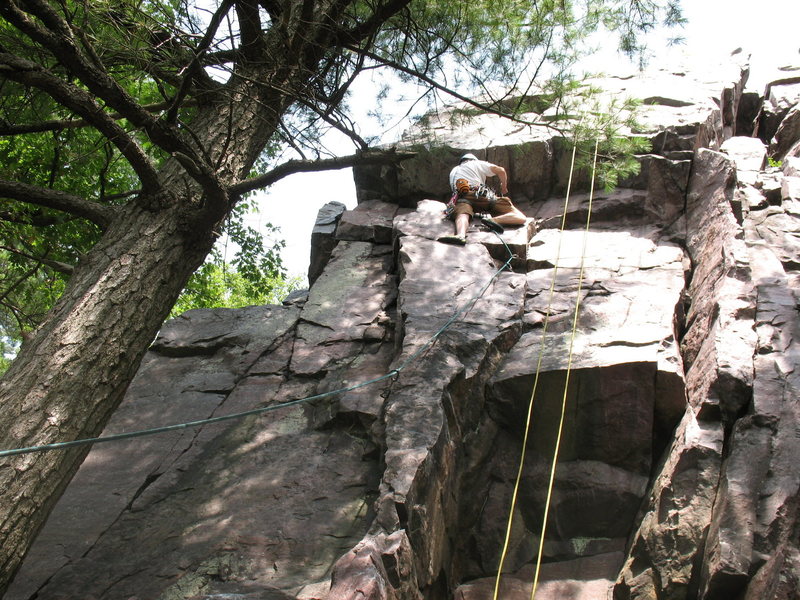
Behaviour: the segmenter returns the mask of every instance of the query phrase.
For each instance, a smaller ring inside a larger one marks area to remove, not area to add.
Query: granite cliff
[[[537,381],[531,428],[500,586],[501,599],[529,598],[567,369],[566,417],[543,547],[543,566],[536,599],[795,600],[800,584],[798,509],[800,478],[800,353],[797,348],[800,276],[800,69],[770,84],[764,94],[744,90],[748,70],[732,65],[707,77],[665,72],[602,80],[605,90],[644,99],[641,134],[652,141],[653,152],[639,157],[641,172],[610,193],[594,191],[590,226],[584,235],[590,200],[585,179],[576,181],[565,209],[569,155],[557,138],[486,115],[456,126],[446,111],[402,140],[419,154],[397,168],[365,168],[355,171],[359,204],[354,211],[332,203],[319,212],[307,290],[278,306],[191,311],[165,325],[105,434],[229,414],[321,394],[317,399],[230,421],[95,447],[57,506],[5,598],[212,599],[490,599],[492,595],[518,469],[531,390]],[[511,196],[530,221],[501,237],[474,227],[465,248],[435,242],[451,225],[441,219],[448,170],[465,150],[507,167]],[[581,305],[573,344],[572,315],[578,298]],[[497,272],[511,251],[510,268]]]

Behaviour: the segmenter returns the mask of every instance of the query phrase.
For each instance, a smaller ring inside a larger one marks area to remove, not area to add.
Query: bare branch
[[[391,165],[414,157],[417,153],[411,152],[399,152],[393,149],[389,151],[379,151],[375,150],[339,157],[315,160],[290,160],[277,166],[267,173],[240,182],[230,187],[228,192],[233,196],[238,196],[248,192],[267,187],[287,176],[302,172],[315,172],[329,170],[336,170],[357,165],[378,164],[384,164]]]
[[[263,38],[260,20],[259,9],[258,3],[254,0],[239,0],[236,4],[236,12],[239,24],[241,44],[238,51],[248,60],[256,60],[260,58],[263,46]]]
[[[116,213],[115,209],[68,193],[13,181],[0,180],[0,196],[20,201],[66,212],[89,220],[102,228],[106,228],[110,224]]]
[[[552,124],[546,122],[525,120],[503,111],[496,107],[482,103],[459,93],[443,85],[427,75],[414,69],[408,67],[390,59],[385,58],[367,50],[351,47],[350,50],[356,53],[360,53],[378,63],[409,75],[430,86],[469,105],[489,114],[494,114],[505,118],[511,121],[522,124],[532,126],[544,126],[552,129]]]
[[[363,138],[356,133],[354,126],[352,122],[348,125],[341,122],[332,115],[330,110],[322,110],[314,104],[303,99],[298,99],[301,104],[315,113],[324,121],[348,137],[362,150],[367,150],[368,144]]]
[[[166,116],[167,122],[175,122],[178,110],[189,91],[193,80],[201,67],[200,59],[205,54],[212,42],[222,19],[232,6],[234,0],[224,0],[212,17],[208,29],[200,43],[192,60],[186,69],[184,77],[180,87],[173,100],[172,106],[169,109]]]

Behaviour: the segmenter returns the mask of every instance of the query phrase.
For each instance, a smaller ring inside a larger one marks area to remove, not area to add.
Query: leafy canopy
[[[61,191],[109,206],[121,206],[139,191],[139,177],[106,135],[87,125],[48,93],[0,76],[0,125],[4,130],[0,140],[0,179]],[[102,228],[88,220],[60,210],[0,196],[0,372],[4,371],[20,342],[39,325],[64,290],[74,268],[102,236]],[[174,75],[158,64],[161,58],[175,59],[177,51],[189,51],[202,23],[184,2],[137,2],[118,1],[68,2],[63,5],[74,28],[120,85],[143,106],[160,107],[176,91]],[[279,253],[284,244],[279,239],[268,244],[262,233],[242,224],[252,205],[240,202],[229,217],[227,234],[221,241],[237,248],[227,260],[218,249],[196,274],[176,306],[183,310],[200,307],[246,305],[279,299],[278,295],[298,282],[288,283]],[[44,65],[53,73],[69,79],[68,70],[5,20],[0,20],[0,50]],[[121,122],[160,166],[169,156],[122,118]],[[225,275],[218,280],[223,284],[236,283],[230,294],[209,284],[211,273]],[[193,108],[188,107],[183,118],[191,119]],[[152,43],[160,38],[164,43],[161,47]],[[274,236],[277,232],[267,225],[267,231]],[[265,160],[274,147],[266,148]],[[179,35],[184,46],[177,45]]]

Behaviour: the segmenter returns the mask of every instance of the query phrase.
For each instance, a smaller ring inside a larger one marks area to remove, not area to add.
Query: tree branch
[[[41,263],[34,266],[30,269],[7,288],[0,296],[0,303],[3,303],[13,291],[27,279],[35,274],[41,265]]]
[[[192,59],[186,70],[179,89],[174,98],[172,104],[167,112],[166,121],[173,123],[177,118],[178,110],[189,91],[192,83],[198,71],[201,69],[200,58],[206,53],[223,18],[233,4],[233,0],[223,0],[216,12],[212,15],[211,22]]]
[[[7,136],[54,131],[61,131],[67,129],[73,129],[93,126],[93,124],[84,119],[68,119],[43,121],[38,123],[18,124],[13,124],[4,119],[0,118],[0,136]],[[150,112],[155,113],[168,109],[172,105],[173,101],[166,101],[143,106],[144,109]],[[119,112],[113,113],[108,113],[109,118],[116,120],[124,118]],[[196,105],[196,102],[191,100],[183,103],[182,106],[186,107]]]
[[[49,267],[56,271],[69,275],[73,274],[74,267],[66,263],[49,259],[42,257],[37,257],[18,250],[12,247],[0,245],[0,249],[7,251]]]
[[[287,176],[302,172],[315,172],[329,170],[336,170],[351,167],[356,165],[383,164],[391,165],[414,157],[417,153],[411,152],[399,152],[394,149],[388,151],[379,151],[375,150],[334,158],[315,160],[290,160],[277,166],[267,173],[240,182],[229,187],[229,193],[233,196],[238,196],[248,192],[267,187]]]
[[[429,76],[416,70],[389,59],[383,57],[367,50],[354,47],[348,47],[348,49],[355,53],[362,54],[378,63],[409,75],[430,86],[469,105],[489,114],[494,114],[518,123],[530,126],[541,126],[552,128],[552,124],[544,122],[528,121],[514,116],[497,108],[487,105],[463,95],[441,84]]]
[[[18,29],[51,52],[58,61],[78,78],[88,91],[85,95],[90,98],[94,95],[102,100],[135,126],[143,128],[153,142],[169,153],[180,152],[195,159],[195,151],[183,137],[178,129],[162,119],[157,119],[134,100],[105,69],[93,64],[82,55],[76,44],[69,25],[45,0],[25,0],[25,9],[38,18],[46,25],[46,29],[33,22],[9,0],[0,3],[0,13]],[[151,188],[146,191],[152,191],[158,188]],[[78,113],[86,118],[86,114]]]
[[[43,216],[41,212],[26,214],[21,214],[5,211],[0,211],[0,221],[4,221],[8,223],[13,223],[26,225],[30,225],[34,227],[48,227],[72,221],[76,218],[74,215],[64,214]]]
[[[62,211],[87,219],[104,229],[110,224],[116,213],[116,209],[67,193],[13,181],[0,180],[0,196],[16,200]]]
[[[352,124],[348,125],[343,124],[331,115],[332,110],[323,110],[311,102],[299,98],[298,102],[319,116],[324,121],[348,137],[363,151],[367,150],[368,144],[363,138],[356,133]]]
[[[408,5],[410,4],[410,0],[390,0],[381,4],[375,9],[370,17],[356,26],[343,32],[338,36],[340,42],[344,45],[348,45],[358,43],[364,39],[373,35],[386,21]]]
[[[25,85],[40,89],[48,94],[61,104],[83,117],[111,141],[129,162],[141,180],[144,188],[150,191],[156,191],[161,185],[155,168],[139,145],[99,106],[92,95],[80,88],[57,77],[37,64],[12,54],[0,52],[0,74]]]
[[[240,30],[240,36],[241,42],[239,48],[240,54],[248,60],[256,60],[261,57],[263,46],[263,39],[259,11],[259,6],[256,0],[238,0],[236,3],[236,12]]]

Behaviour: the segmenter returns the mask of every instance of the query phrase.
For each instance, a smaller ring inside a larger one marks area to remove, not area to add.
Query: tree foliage
[[[120,205],[138,191],[137,174],[107,137],[73,115],[55,99],[40,90],[4,78],[0,82],[0,124],[8,131],[0,140],[0,179],[15,180],[48,189],[55,189],[112,206]],[[3,342],[5,360],[0,365],[0,373],[4,371],[17,345],[37,327],[64,289],[73,269],[101,237],[102,229],[96,223],[53,208],[0,198],[0,338]],[[144,106],[162,106],[170,84],[151,77],[134,64],[146,60],[154,39],[165,35],[160,19],[176,19],[182,4],[139,4],[138,10],[130,10],[134,3],[96,2],[88,12],[86,3],[76,3],[69,14],[78,20],[81,38],[93,41],[92,48],[128,93]],[[179,304],[184,310],[198,307],[243,305],[274,298],[287,287],[280,257],[280,242],[266,247],[261,233],[243,225],[243,214],[252,207],[245,203],[236,206],[222,237],[240,248],[232,261],[224,261],[218,251],[189,284]],[[1,23],[0,36],[4,50],[14,49],[23,56],[35,58],[37,52],[6,22]],[[227,295],[201,283],[212,268],[225,274],[223,281],[238,281],[238,293]],[[167,156],[141,135],[140,143],[152,153],[157,165]],[[47,65],[52,72],[60,71],[57,63]],[[265,159],[270,153],[270,146],[264,150]]]
[[[244,306],[279,303],[292,291],[300,286],[302,279],[298,276],[288,278],[283,268],[280,252],[285,246],[285,241],[277,238],[279,230],[268,223],[264,227],[267,237],[261,232],[243,224],[240,213],[234,212],[226,229],[229,235],[223,243],[215,246],[205,263],[193,274],[169,315],[174,317],[190,309],[223,307],[240,308]]]

